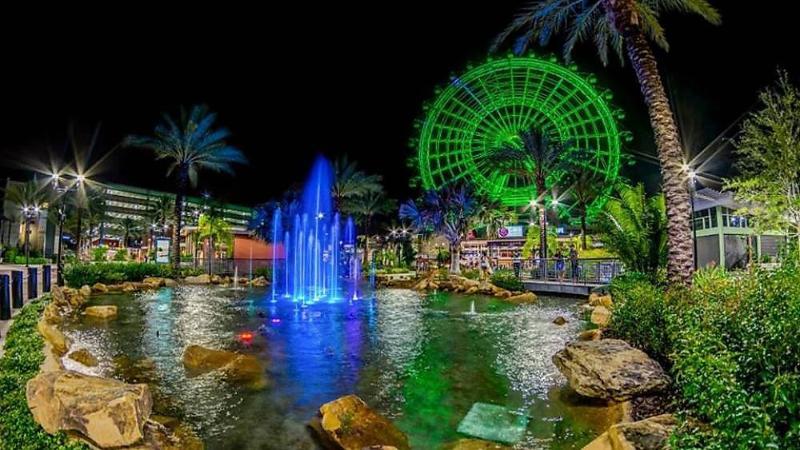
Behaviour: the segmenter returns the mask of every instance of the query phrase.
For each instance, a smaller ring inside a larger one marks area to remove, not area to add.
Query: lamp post
[[[29,265],[30,247],[30,234],[31,232],[30,227],[31,223],[34,218],[38,218],[40,211],[39,205],[24,205],[23,208],[23,216],[25,220],[25,228],[24,232],[25,236],[25,266],[28,267]]]

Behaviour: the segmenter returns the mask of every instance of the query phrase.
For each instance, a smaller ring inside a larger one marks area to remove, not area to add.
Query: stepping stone
[[[521,440],[525,433],[529,420],[527,416],[509,410],[502,406],[484,403],[475,403],[459,425],[457,431],[469,436],[491,441],[513,444]]]

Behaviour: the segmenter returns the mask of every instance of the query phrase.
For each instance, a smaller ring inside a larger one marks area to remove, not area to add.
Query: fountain
[[[348,288],[356,298],[359,268],[350,266],[357,259],[355,227],[351,218],[347,218],[344,240],[340,234],[341,216],[332,208],[331,188],[334,181],[330,163],[320,156],[315,163],[304,189],[298,213],[291,217],[278,208],[274,211],[272,237],[275,248],[282,247],[284,251],[284,261],[280,262],[274,257],[272,261],[273,279],[271,300],[276,301],[282,283],[283,296],[304,305],[322,300],[331,302],[343,299],[351,294],[343,289],[343,278],[349,279],[353,286]]]
[[[238,266],[234,266],[234,271],[233,286],[234,290],[237,290],[238,288],[238,284],[239,280],[238,275]]]

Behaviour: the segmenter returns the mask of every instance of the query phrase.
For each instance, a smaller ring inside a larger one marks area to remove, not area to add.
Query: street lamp
[[[23,216],[25,220],[25,266],[28,267],[29,265],[30,242],[30,232],[31,234],[30,225],[34,218],[38,218],[40,211],[39,205],[29,206],[31,205],[24,205],[22,209]]]

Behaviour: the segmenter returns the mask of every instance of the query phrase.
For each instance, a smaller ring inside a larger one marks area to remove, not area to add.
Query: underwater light
[[[241,342],[248,344],[252,342],[254,337],[254,333],[247,331],[239,333],[238,338]]]

